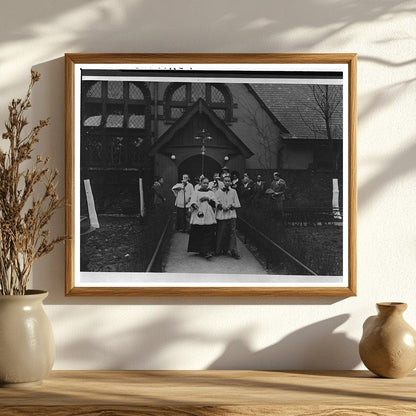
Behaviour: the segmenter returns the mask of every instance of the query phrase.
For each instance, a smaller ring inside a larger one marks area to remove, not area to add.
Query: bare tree
[[[243,123],[251,127],[256,131],[257,135],[255,138],[259,149],[259,163],[263,169],[270,169],[274,167],[276,163],[277,157],[276,135],[273,132],[272,123],[268,122],[263,116],[262,118],[263,111],[260,107],[254,108],[247,103],[242,103],[241,107],[245,110],[245,114],[243,119]]]
[[[329,150],[331,157],[333,170],[336,171],[338,167],[338,160],[341,150],[337,151],[334,145],[334,134],[339,127],[335,120],[342,116],[342,92],[342,88],[337,85],[309,85],[310,93],[305,96],[305,100],[302,104],[302,108],[298,110],[300,117],[305,124],[313,133],[315,138],[319,136],[326,136],[328,140]],[[310,118],[304,117],[305,108],[317,117]]]

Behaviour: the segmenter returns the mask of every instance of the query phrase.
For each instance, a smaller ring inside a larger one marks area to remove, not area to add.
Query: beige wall
[[[346,299],[316,298],[238,299],[160,298],[64,298],[64,251],[62,246],[38,262],[34,270],[34,286],[51,291],[45,307],[52,321],[57,345],[56,369],[123,368],[178,369],[231,368],[361,368],[357,347],[364,319],[375,312],[375,301],[408,301],[407,320],[416,328],[416,218],[416,121],[414,108],[416,92],[415,1],[267,0],[252,1],[212,0],[145,1],[135,0],[70,0],[64,1],[48,0],[3,2],[0,18],[0,121],[5,119],[8,99],[24,94],[31,66],[42,73],[42,81],[36,88],[33,99],[33,119],[52,116],[52,124],[42,135],[39,151],[50,154],[62,174],[64,170],[64,52],[358,52],[358,129],[357,133],[358,193],[358,297]],[[64,216],[62,211],[52,222],[56,232],[64,231]],[[64,179],[61,175],[61,194]]]

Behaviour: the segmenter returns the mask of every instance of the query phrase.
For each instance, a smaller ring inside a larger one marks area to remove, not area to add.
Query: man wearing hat
[[[222,169],[221,176],[222,180],[223,180],[225,176],[230,176],[230,172],[228,167],[226,166],[225,165]]]

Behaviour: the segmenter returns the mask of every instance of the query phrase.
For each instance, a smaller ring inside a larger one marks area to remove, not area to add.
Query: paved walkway
[[[176,232],[172,237],[171,245],[166,265],[165,272],[172,273],[198,273],[221,274],[242,274],[253,275],[266,274],[266,272],[258,261],[253,255],[239,239],[237,239],[237,245],[239,253],[242,257],[238,260],[228,255],[215,256],[208,260],[194,253],[188,253],[187,248],[189,235],[185,233]]]

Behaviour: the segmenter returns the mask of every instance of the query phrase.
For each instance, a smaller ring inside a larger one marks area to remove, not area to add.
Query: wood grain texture
[[[67,289],[66,296],[148,296],[169,297],[194,296],[215,297],[219,296],[226,297],[240,297],[244,296],[249,297],[274,297],[278,296],[297,297],[338,297],[343,298],[357,295],[352,289],[347,287],[283,287],[198,287],[73,287]]]
[[[186,53],[182,54],[176,53],[154,54],[150,53],[142,54],[137,54],[117,53],[111,54],[107,53],[103,54],[97,53],[81,53],[79,54],[69,53],[64,56],[75,64],[82,63],[215,63],[260,63],[258,64],[268,63],[347,63],[356,58],[356,54],[352,53],[313,53],[309,54],[295,53],[281,53],[277,54],[269,53],[207,53],[202,54]]]
[[[348,116],[349,138],[349,161],[348,165],[349,185],[348,193],[349,197],[348,224],[349,239],[348,246],[348,260],[349,264],[348,287],[193,287],[75,287],[74,256],[75,250],[73,238],[66,241],[66,271],[65,296],[177,296],[230,297],[235,296],[258,297],[294,296],[325,297],[348,297],[357,295],[356,271],[356,195],[357,191],[356,176],[356,68],[357,55],[353,53],[289,54],[258,54],[254,53],[240,54],[236,53],[226,54],[178,54],[174,53],[160,54],[96,54],[92,53],[74,54],[70,53],[65,55],[66,71],[66,184],[66,234],[74,237],[74,199],[75,195],[74,186],[74,158],[76,150],[74,146],[74,78],[75,64],[96,64],[103,63],[116,64],[127,63],[131,64],[156,63],[162,64],[185,63],[208,63],[212,64],[231,63],[240,64],[245,63],[268,64],[311,64],[315,63],[324,64],[348,64],[349,70],[348,80],[349,84]]]
[[[65,233],[69,238],[65,242],[65,292],[67,293],[75,286],[74,271],[74,254],[75,250],[74,241],[75,228],[74,219],[75,214],[74,205],[75,189],[74,176],[74,138],[75,134],[74,125],[74,63],[67,55],[65,58]]]
[[[349,287],[355,296],[357,293],[357,283],[356,279],[357,273],[357,249],[356,245],[357,241],[357,181],[356,177],[357,173],[356,150],[357,106],[357,58],[355,54],[349,62],[349,71],[348,122],[349,131],[348,154],[348,173],[349,187],[348,191],[349,199],[349,209],[348,226],[349,238],[348,242],[349,254],[348,258],[349,264]]]
[[[197,416],[226,415],[252,416],[269,415],[305,416],[310,415],[374,415],[403,416],[416,414],[416,372],[403,379],[388,379],[378,378],[366,371],[232,371],[53,371],[40,387],[13,389],[0,389],[0,414],[11,415],[164,415],[193,415]]]
[[[169,406],[163,407],[135,406],[103,406],[101,409],[96,406],[87,406],[83,407],[69,406],[64,408],[57,406],[3,407],[5,416],[91,416],[204,416],[364,416],[368,415],[375,416],[415,416],[415,408],[412,406],[384,407],[386,406],[366,406],[330,407],[324,405],[314,408],[307,406],[263,406],[259,405],[247,408],[246,406],[221,406],[215,407],[205,406],[201,407],[193,406]]]

